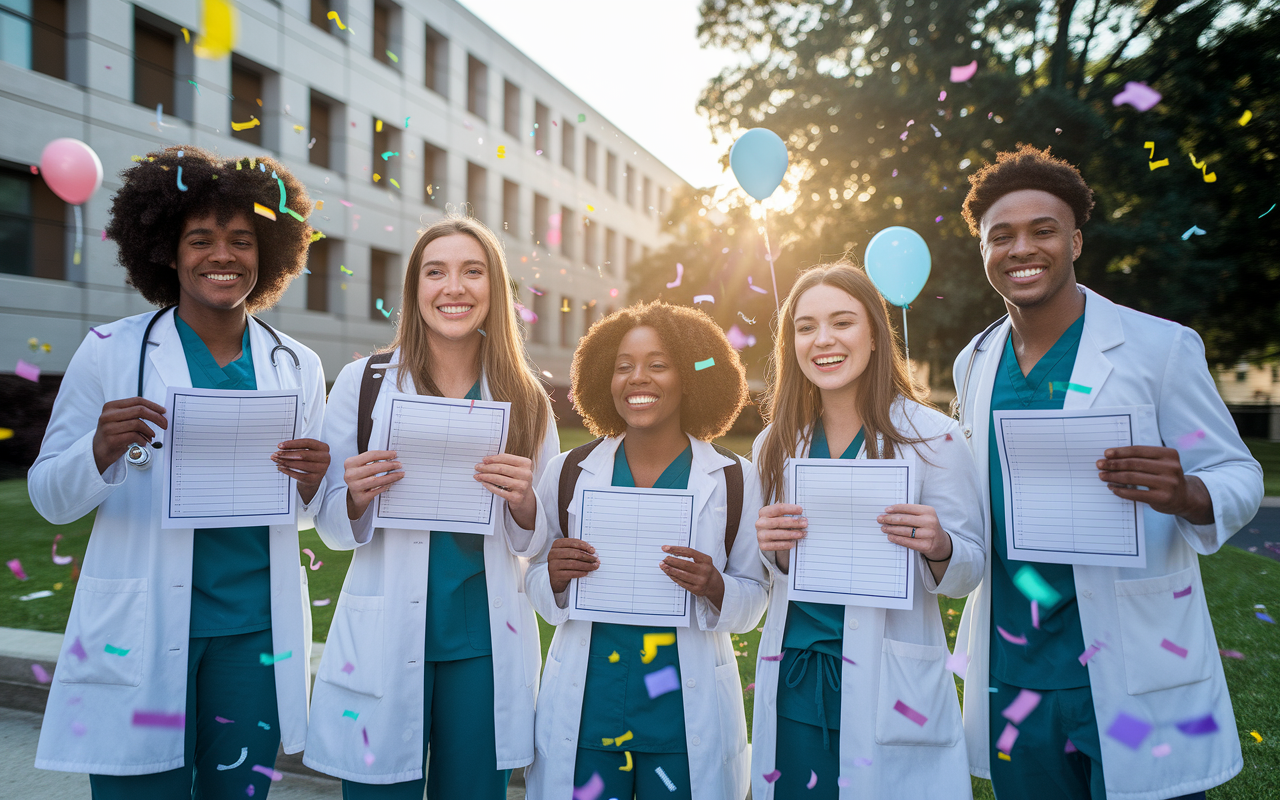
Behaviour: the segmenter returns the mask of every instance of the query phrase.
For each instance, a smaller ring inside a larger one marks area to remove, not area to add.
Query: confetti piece
[[[1197,161],[1193,154],[1189,154],[1192,163],[1194,167],[1202,171],[1204,182],[1209,183],[1216,182],[1216,173],[1211,173],[1207,172],[1207,161]]]
[[[398,63],[398,57],[394,53],[389,50],[386,50],[385,53],[390,60],[394,63]]]
[[[694,304],[698,304],[703,302],[714,303],[714,296],[710,295],[696,295],[693,300]]]
[[[119,648],[108,643],[109,644],[105,644],[104,651],[108,654],[116,655],[122,657],[127,656],[131,649],[125,649]]]
[[[1195,446],[1201,440],[1205,439],[1205,433],[1201,428],[1196,431],[1180,436],[1177,441],[1177,447],[1180,449],[1189,449]],[[1189,593],[1190,587],[1185,590]],[[1175,597],[1184,596],[1175,594]]]
[[[1189,240],[1192,235],[1204,235],[1208,232],[1194,225],[1181,235],[1181,239],[1185,241]]]
[[[184,43],[190,44],[190,33],[187,28],[183,27],[181,31],[184,37]]]
[[[1238,125],[1245,126],[1251,120],[1253,115],[1251,110],[1245,110],[1242,115],[1238,121]]]
[[[234,131],[243,131],[260,125],[261,121],[255,117],[251,116],[251,120],[243,123],[233,122],[232,121],[231,126]]]
[[[583,113],[579,113],[581,114],[578,114],[577,120],[580,124],[581,123],[586,121],[586,115]]]
[[[666,286],[669,289],[678,287],[681,284],[683,276],[683,266],[680,262],[676,264],[677,274],[675,281],[667,283]]]
[[[997,752],[998,760],[1011,761],[1011,756],[1003,752]]]
[[[51,682],[51,677],[42,665],[34,663],[31,666],[32,671],[37,681],[41,684],[46,684]]]
[[[1101,648],[1095,644],[1089,646],[1078,658],[1079,662],[1084,666]]]
[[[939,138],[942,136],[941,132],[937,129],[935,125],[930,124],[931,129],[935,132],[935,138]]]
[[[1078,749],[1070,739],[1067,739],[1064,748],[1064,753],[1071,753],[1078,752]]]
[[[387,151],[380,154],[385,163],[388,159],[393,156],[398,156],[401,154],[397,151]]]
[[[91,327],[90,331],[96,335],[99,339],[103,339],[108,338],[114,334],[108,333],[104,334]]]
[[[1031,600],[1031,615],[1033,628],[1038,630],[1040,627],[1040,620],[1039,603],[1035,600]]]
[[[268,767],[260,765],[253,765],[252,770],[269,777],[271,781],[276,782],[283,779],[283,774],[278,771]]]
[[[351,710],[344,710],[342,716],[345,718],[350,718],[354,720],[358,720],[359,713]]]
[[[1258,611],[1255,615],[1258,619],[1271,624],[1275,624],[1275,621],[1269,615],[1264,612]]]
[[[77,736],[82,736],[87,730],[86,726],[81,722],[77,721],[72,723],[71,728],[73,733]]]
[[[1263,737],[1255,730],[1249,732],[1259,744],[1263,741]]]
[[[310,548],[305,548],[301,551],[309,556],[310,562],[309,569],[313,571],[317,570],[323,565],[323,561],[317,562],[314,552]]]
[[[775,662],[780,662],[784,657],[785,651],[777,655],[767,656],[762,656],[761,659],[762,661]]]
[[[263,721],[257,721],[257,725],[265,730],[270,730],[271,726],[267,723]]]
[[[182,173],[183,167],[179,166],[177,169],[177,187],[180,191],[185,192],[189,189],[188,188],[182,179]]]
[[[630,751],[624,751],[624,754],[626,761],[624,766],[619,767],[619,771],[631,771],[634,766]]]
[[[1188,656],[1188,650],[1172,642],[1166,638],[1162,640],[1161,647],[1178,656],[1184,659]]]
[[[142,711],[134,711],[132,715],[132,725],[140,727],[157,727],[175,729],[185,729],[185,714],[181,712],[173,713]]]
[[[53,592],[49,590],[42,590],[30,594],[24,595],[18,598],[21,601],[28,601],[36,599],[41,599],[53,596]]]
[[[234,724],[234,720],[233,720],[219,716],[215,716],[215,721],[222,724]]]
[[[1022,565],[1014,575],[1013,581],[1021,593],[1029,599],[1049,607],[1058,603],[1062,598],[1061,594],[1051,586],[1032,565]]]
[[[1052,398],[1054,390],[1061,392],[1074,391],[1086,394],[1091,394],[1091,387],[1069,382],[1055,382],[1050,382],[1050,394]]]
[[[755,682],[751,683],[746,686],[744,691],[749,691],[754,690],[755,686]]]
[[[842,656],[842,661],[849,663],[850,665],[857,666],[856,662],[851,659],[847,657]]]
[[[293,655],[291,650],[278,655],[273,655],[269,653],[260,653],[260,664],[266,666],[273,665],[277,662],[289,659]]]
[[[1027,644],[1027,640],[1025,636],[1016,636],[1010,633],[1001,627],[997,626],[998,633],[1007,641],[1013,644],[1023,645]]]
[[[245,793],[248,797],[253,797],[256,791],[254,786],[251,784],[246,787]]]
[[[744,320],[747,324],[752,324],[752,325],[756,324],[756,319],[747,318],[743,312],[739,311],[738,316]]]
[[[680,686],[678,673],[674,665],[670,665],[659,670],[645,675],[644,680],[650,699],[654,699],[670,692],[679,690]]]
[[[997,742],[996,746],[999,751],[1004,754],[1009,754],[1019,734],[1018,730],[1012,723],[1007,723],[1001,734]]]
[[[1210,734],[1218,731],[1219,727],[1214,719],[1212,713],[1203,717],[1190,719],[1175,723],[1175,725],[1180,731],[1189,736]]]
[[[351,675],[355,669],[354,666],[351,662],[346,662],[341,670],[345,674]]]
[[[592,776],[580,787],[575,787],[572,794],[573,800],[596,800],[603,791],[605,787],[604,782],[598,772],[593,772]]]
[[[927,721],[927,717],[912,708],[900,700],[896,700],[893,709],[918,725],[923,726]]]
[[[753,291],[763,294],[767,294],[769,290],[759,287],[755,286],[753,282],[752,276],[748,276],[748,282],[749,288]]]
[[[516,628],[509,622],[507,622],[506,625],[509,630],[513,633],[518,634],[518,632]]]
[[[9,568],[18,580],[23,581],[28,580],[28,576],[25,573],[21,565],[20,560],[15,558],[6,562]]]
[[[633,733],[629,730],[624,734],[616,738],[602,738],[602,744],[605,746],[613,746],[615,745],[619,747],[625,742],[631,740],[633,737]]]
[[[617,663],[620,659],[620,655],[615,651],[610,654],[608,658],[610,663]]]
[[[1172,751],[1172,747],[1167,743],[1163,743],[1153,747],[1151,751],[1152,757],[1161,758],[1168,756]]]
[[[346,26],[342,22],[337,12],[335,11],[331,11],[327,14],[327,18],[335,22],[340,30],[345,30]]]
[[[1016,725],[1020,725],[1025,719],[1039,704],[1041,700],[1041,693],[1023,688],[1013,702],[1001,712],[1002,716],[1009,720]]]
[[[643,639],[642,663],[647,664],[652,662],[657,654],[657,647],[662,646],[674,645],[676,642],[676,637],[675,633],[650,633],[644,634]]]
[[[84,649],[78,636],[68,650],[68,652],[75,656],[81,661],[85,661],[88,657],[87,653]]]
[[[1143,83],[1137,82],[1127,82],[1123,91],[1115,95],[1112,99],[1114,107],[1125,103],[1129,104],[1139,111],[1144,112],[1158,104],[1162,98],[1161,94]]]
[[[1238,651],[1230,650],[1224,650],[1220,649],[1219,652],[1221,656],[1240,660],[1244,660],[1245,656]]]
[[[939,215],[939,216],[935,218],[935,223],[940,223],[945,218],[941,215]]]
[[[220,764],[216,765],[218,771],[223,771],[237,768],[247,760],[248,750],[248,746],[243,746],[241,752],[239,759],[235,763],[224,765]]]
[[[676,786],[670,779],[662,768],[661,766],[655,768],[655,772],[666,787],[669,792],[676,792]]]
[[[946,668],[964,680],[966,674],[969,658],[966,653],[962,651],[958,651],[947,658],[946,663]]]
[[[321,607],[329,605],[331,602],[331,598],[323,598],[325,599],[311,601],[314,607]]]
[[[19,358],[14,370],[16,376],[34,382],[38,383],[41,371],[39,367]]]
[[[1273,204],[1268,210],[1258,217],[1260,220],[1263,216],[1264,217],[1270,213],[1276,206],[1277,205],[1273,203]]]
[[[774,769],[773,771],[763,774],[762,776],[767,783],[774,783],[782,776],[780,770]]]
[[[950,68],[950,81],[954,83],[959,83],[969,81],[975,74],[978,66],[975,59],[970,64],[961,66],[954,66]]]
[[[274,211],[256,202],[254,204],[254,213],[258,215],[269,219],[276,222],[276,215]]]
[[[345,274],[352,275],[354,274],[353,270],[346,268],[345,265],[340,265],[340,271]]]
[[[1148,723],[1124,713],[1120,712],[1106,731],[1107,735],[1136,751],[1152,730],[1152,726]]]
[[[806,788],[812,790],[816,786],[817,782],[817,776],[815,771],[811,770],[811,776],[809,780],[806,785]]]
[[[947,93],[945,90],[942,90],[938,98],[938,102],[946,101]]]
[[[1159,161],[1149,161],[1149,170],[1153,171],[1159,168],[1169,166],[1170,160],[1166,158]]]

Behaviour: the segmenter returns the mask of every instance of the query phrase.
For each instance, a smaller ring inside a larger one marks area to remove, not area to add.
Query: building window
[[[514,137],[520,137],[520,88],[509,81],[504,80],[504,101],[503,128],[506,133]]]
[[[0,0],[0,61],[62,79],[66,78],[66,0]]]
[[[401,137],[399,128],[391,122],[384,121],[374,117],[372,121],[374,131],[371,158],[371,180],[376,184],[392,190],[398,188],[391,181],[398,183],[401,177],[400,167],[405,158],[401,154]]]
[[[470,216],[482,222],[486,222],[487,210],[487,169],[468,161],[467,170],[466,193],[466,201],[470,207]]]
[[[375,59],[399,71],[400,43],[398,33],[400,29],[400,7],[392,3],[379,1],[374,3],[373,14],[373,55]]]
[[[314,165],[330,169],[332,165],[331,150],[332,144],[331,131],[334,118],[331,104],[312,91],[310,95],[309,118],[309,130],[313,141],[309,142],[309,162]]]
[[[667,188],[661,187],[658,191],[658,206],[657,210],[660,215],[664,215],[669,211],[670,199],[670,194]]]
[[[575,343],[573,328],[573,316],[572,312],[574,303],[573,299],[567,296],[562,296],[560,305],[555,313],[560,317],[559,322],[560,335],[559,346],[565,349],[571,349]]]
[[[370,255],[370,299],[369,312],[371,320],[384,321],[389,319],[378,306],[380,300],[383,309],[390,311],[398,307],[400,302],[399,297],[400,293],[397,271],[395,267],[397,260],[396,254],[371,248]]]
[[[534,197],[533,224],[534,239],[536,244],[549,249],[548,234],[551,223],[550,200],[546,197],[535,193]]]
[[[625,203],[630,206],[635,206],[636,192],[637,187],[635,176],[635,169],[629,162],[625,166],[624,176],[625,182]]]
[[[256,119],[262,113],[263,75],[244,64],[233,60],[231,75],[232,88],[231,111],[231,121],[235,124],[244,124]],[[232,137],[255,146],[262,146],[262,125],[258,124],[241,130],[232,129],[231,133]]]
[[[617,232],[610,228],[606,228],[605,235],[604,265],[610,274],[618,275],[617,262]]]
[[[519,236],[519,216],[520,212],[519,195],[519,186],[514,182],[503,179],[503,225],[506,232],[514,236]]]
[[[636,248],[636,243],[632,238],[626,237],[624,243],[624,250],[622,264],[623,270],[622,274],[626,275],[628,270],[635,264]]]
[[[534,137],[535,153],[550,160],[550,110],[539,102],[535,102],[535,122]]]
[[[174,88],[176,77],[175,61],[176,49],[175,36],[145,22],[134,20],[134,56],[133,99],[136,104],[153,109],[162,104],[170,114],[176,113]]]
[[[582,334],[585,338],[595,320],[596,306],[596,300],[591,300],[582,307]]]
[[[482,119],[487,121],[488,91],[488,69],[486,64],[473,56],[469,54],[468,59],[467,92],[467,110]]]
[[[597,240],[598,238],[589,218],[583,218],[583,261],[587,266],[592,267],[598,266]]]
[[[447,156],[444,150],[424,140],[423,145],[424,152],[423,161],[424,170],[423,177],[424,203],[436,207],[442,207],[444,203],[447,161]]]
[[[531,287],[531,298],[529,306],[538,320],[532,326],[532,337],[534,342],[542,344],[549,344],[549,331],[555,320],[549,316],[550,306],[550,300],[546,290],[538,287]]]
[[[598,185],[598,149],[596,141],[592,137],[586,136],[584,146],[584,176],[587,182],[593,185]]]
[[[642,208],[646,216],[651,216],[654,210],[652,202],[652,182],[650,178],[646,176],[643,181]]]
[[[306,267],[310,274],[306,275],[306,310],[321,312],[329,312],[329,268],[331,253],[331,246],[329,238],[322,238],[310,244]]]
[[[309,16],[311,24],[320,29],[329,33],[336,35],[337,31],[336,22],[327,17],[331,10],[330,3],[325,0],[310,0],[310,11]]]
[[[60,280],[65,278],[66,204],[51,191],[42,179],[25,169],[13,169],[0,166],[0,254],[0,273],[12,274]]]
[[[575,172],[576,158],[576,150],[575,127],[567,118],[562,118],[560,123],[562,144],[561,163],[563,167],[571,172]]]
[[[560,215],[560,229],[561,233],[560,252],[567,259],[572,261],[574,257],[576,244],[576,234],[577,226],[573,223],[577,218],[572,209],[567,206],[561,206]]]
[[[618,162],[617,156],[612,151],[606,151],[605,188],[608,193],[616,197],[618,193],[618,184],[617,180]]]
[[[425,34],[425,60],[424,83],[427,88],[444,97],[448,98],[448,39],[427,24]]]

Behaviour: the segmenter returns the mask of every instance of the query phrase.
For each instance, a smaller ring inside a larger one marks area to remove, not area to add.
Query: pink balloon
[[[70,138],[61,138],[52,141],[45,146],[40,161],[41,172],[45,181],[52,191],[69,204],[80,205],[87,201],[101,185],[103,178],[103,167],[97,154],[84,142]]]

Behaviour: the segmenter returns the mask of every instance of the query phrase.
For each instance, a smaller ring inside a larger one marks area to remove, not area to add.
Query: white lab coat
[[[723,576],[725,592],[719,612],[706,598],[695,598],[690,627],[676,628],[692,796],[694,800],[742,800],[748,787],[747,737],[742,689],[730,633],[747,633],[758,623],[767,599],[767,576],[760,560],[754,527],[760,506],[760,486],[753,465],[742,459],[744,487],[741,520],[727,567],[724,540],[727,512],[727,492],[724,468],[733,462],[709,444],[689,436],[693,450],[688,489],[694,493],[693,549],[710,555]],[[545,687],[538,708],[536,727],[537,757],[525,776],[529,800],[560,800],[572,794],[592,627],[591,621],[569,620],[568,592],[553,594],[546,565],[551,542],[562,537],[558,511],[558,486],[564,455],[552,462],[539,485],[539,526],[549,531],[544,546],[531,565],[526,580],[529,596],[539,614],[556,628],[544,670]],[[625,436],[605,438],[581,463],[578,488],[611,487],[615,455]],[[577,523],[579,494],[568,507],[571,530]]]
[[[132,726],[133,711],[184,712],[186,694],[194,530],[161,528],[159,507],[164,473],[161,452],[155,451],[150,470],[129,468],[123,457],[99,475],[91,447],[104,402],[136,396],[138,360],[144,330],[154,311],[98,327],[109,338],[87,335],[67,368],[38,459],[29,472],[29,493],[34,506],[52,524],[66,524],[98,509],[42,724],[35,766],[42,769],[114,775],[152,774],[184,766],[184,736],[170,729]],[[293,654],[273,665],[283,748],[289,754],[303,749],[306,735],[311,622],[305,568],[300,565],[298,529],[309,525],[324,489],[323,483],[309,507],[297,498],[298,524],[270,526],[269,540],[273,652]],[[286,353],[276,352],[277,367],[270,365],[274,340],[260,323],[249,321],[250,341],[258,390],[302,388],[303,404],[299,438],[319,438],[323,423],[325,382],[320,358],[302,344],[280,332],[281,341],[299,355],[301,372]],[[152,329],[145,370],[144,397],[164,406],[167,387],[191,388],[185,353],[174,321],[176,310],[166,313]],[[106,643],[129,650],[127,658],[103,653]],[[88,656],[83,660],[69,652],[78,639]],[[84,724],[84,735],[73,734],[72,723]]]
[[[955,421],[918,403],[899,399],[890,411],[894,428],[909,437],[926,440],[895,455],[914,463],[914,503],[932,506],[943,529],[951,535],[953,553],[942,583],[935,582],[926,562],[916,555],[914,605],[909,611],[846,605],[842,649],[839,760],[841,777],[850,783],[839,789],[839,798],[927,798],[942,800],[972,797],[955,682],[945,666],[949,653],[935,593],[960,598],[977,586],[984,568],[977,473]],[[761,554],[773,580],[768,612],[758,651],[753,725],[752,796],[758,800],[772,800],[775,786],[761,777],[775,769],[777,725],[777,692],[781,662],[760,659],[781,652],[788,610],[788,576],[778,569],[775,551]],[[922,727],[893,709],[899,699],[929,719]],[[803,436],[797,443],[797,453],[803,455]],[[765,433],[755,443],[756,459]]]
[[[1147,560],[1146,569],[1075,565],[1073,571],[1084,642],[1104,645],[1087,663],[1096,717],[1100,730],[1107,795],[1115,800],[1155,800],[1198,792],[1225,782],[1242,769],[1241,748],[1201,580],[1197,554],[1211,555],[1256,513],[1263,491],[1261,468],[1242,442],[1208,371],[1202,341],[1192,329],[1115,304],[1085,288],[1085,323],[1070,382],[1091,388],[1090,392],[1067,391],[1064,409],[1136,405],[1154,406],[1156,429],[1135,431],[1136,444],[1173,446],[1180,437],[1202,429],[1205,438],[1179,453],[1184,471],[1201,478],[1213,499],[1214,523],[1200,526],[1143,506]],[[989,647],[991,632],[990,560],[981,586],[967,600],[957,642],[970,656],[965,692],[964,721],[973,775],[989,778]],[[991,544],[988,454],[990,407],[995,375],[1012,325],[1007,319],[985,340],[972,369],[964,421],[979,472],[988,552]],[[1155,726],[1140,748],[1133,750],[1104,733],[1121,711]],[[1213,735],[1190,737],[1175,729],[1175,722],[1212,713],[1221,730]],[[973,354],[976,338],[957,357],[952,376],[963,376]],[[1159,645],[1165,638],[1189,650],[1184,660]],[[1151,746],[1162,743],[1172,744],[1171,757],[1152,758]],[[1191,586],[1192,596],[1174,599],[1174,593]]]
[[[357,454],[356,440],[359,388],[368,358],[349,363],[340,373],[330,394],[325,436],[332,453],[328,489],[317,518],[317,530],[329,548],[355,551],[340,595],[314,686],[313,713],[303,762],[313,769],[345,779],[370,784],[386,784],[421,779],[424,748],[424,663],[430,532],[372,527],[374,503],[358,521],[347,518],[344,460]],[[511,769],[529,764],[533,758],[533,723],[541,651],[536,618],[524,595],[523,576],[527,558],[539,550],[545,532],[521,530],[499,498],[500,516],[495,535],[486,536],[483,547],[492,649],[497,770]],[[387,395],[396,390],[398,349],[384,375],[372,413],[375,432],[387,406]],[[534,486],[548,461],[559,452],[558,431],[550,413],[542,445],[534,464]],[[366,730],[375,762],[366,765],[363,734]],[[482,398],[492,400],[487,381],[481,376]],[[358,723],[343,714],[349,710],[358,714]],[[412,393],[413,381],[407,378],[405,388]]]

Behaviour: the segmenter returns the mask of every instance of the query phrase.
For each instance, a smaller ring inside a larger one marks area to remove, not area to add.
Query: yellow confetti
[[[324,206],[324,200],[318,200],[315,204],[315,210],[323,210]]]
[[[562,306],[560,311],[566,313],[571,311],[568,302],[567,298],[562,300]]]
[[[259,106],[259,107],[263,107],[263,102],[261,98],[256,98],[256,101]]]
[[[304,126],[300,125],[294,125],[293,128],[295,132],[300,133],[304,131],[305,130]]]
[[[1169,160],[1170,159],[1166,158],[1159,161],[1149,161],[1149,169],[1152,171],[1162,167],[1169,166]]]
[[[373,173],[372,178],[375,183],[380,181],[381,177],[378,173]]]
[[[1257,742],[1260,743],[1263,741],[1263,737],[1255,730],[1250,732]]]
[[[260,125],[262,122],[255,117],[251,117],[251,121],[242,123],[232,122],[231,126],[234,131],[240,131],[252,128]]]
[[[426,189],[426,191],[429,196],[433,195],[433,184],[429,184]]]
[[[52,348],[51,343],[45,343],[41,345],[41,349],[46,353],[51,352]]]
[[[334,21],[336,23],[340,30],[345,30],[346,26],[342,22],[337,12],[335,11],[331,11],[327,13],[327,18]]]
[[[497,146],[497,158],[501,159],[505,159],[505,146]]]
[[[627,732],[615,739],[611,738],[602,738],[602,744],[605,746],[620,746],[625,742],[632,739],[634,734],[629,729]]]
[[[382,119],[375,120],[375,132],[382,132],[383,123]]]
[[[397,181],[393,178],[388,178],[389,182],[399,190],[400,186]]]
[[[201,31],[197,37],[193,52],[198,57],[213,60],[219,60],[229,55],[234,48],[237,39],[238,17],[234,4],[225,0],[204,0],[201,22]]]
[[[347,290],[347,285],[345,282],[340,284],[340,288],[344,291]]]
[[[11,429],[5,428],[0,428],[0,440],[6,440],[14,437],[14,431]]]
[[[61,582],[57,582],[53,584],[53,589],[56,591],[60,591],[62,588],[64,584]]]
[[[610,654],[607,660],[611,663],[617,663],[620,659],[620,655],[615,651]],[[4,436],[0,435],[0,438],[8,438],[12,435],[12,431],[8,431],[8,436]],[[0,429],[1,430],[8,430],[6,429]]]
[[[626,765],[618,768],[621,771],[631,771],[633,768],[633,763],[630,751],[625,751],[626,761]]]
[[[998,759],[1006,761],[1011,761],[1011,757],[1007,754],[1002,752],[998,752]]]
[[[254,205],[254,212],[256,214],[276,222],[276,214],[272,209],[255,202]]]
[[[325,234],[321,231],[317,230],[314,230],[311,236],[310,241],[313,243],[317,241],[322,238],[326,238]]]
[[[183,27],[181,31],[184,37],[184,42],[190,44],[190,33],[187,28]]]
[[[1250,121],[1253,116],[1251,110],[1246,110],[1242,115],[1238,122],[1242,126],[1246,125]]]
[[[657,652],[657,647],[676,644],[676,634],[668,632],[666,633],[650,633],[644,634],[643,640],[642,663],[646,664],[650,663],[656,658]]]
[[[595,210],[594,206],[588,204],[587,207],[588,212],[594,212]]]

